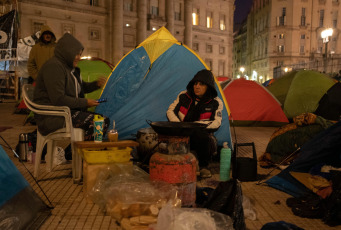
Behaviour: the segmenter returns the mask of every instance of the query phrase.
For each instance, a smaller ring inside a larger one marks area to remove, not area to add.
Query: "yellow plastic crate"
[[[100,149],[90,148],[86,148],[82,149],[83,151],[83,157],[87,163],[91,164],[112,163],[116,163],[129,162],[130,158],[130,155],[132,148],[128,147],[109,147],[111,148]]]

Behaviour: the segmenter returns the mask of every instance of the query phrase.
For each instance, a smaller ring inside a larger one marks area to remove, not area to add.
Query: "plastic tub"
[[[132,150],[132,148],[128,147],[111,147],[109,148],[102,149],[94,148],[82,149],[83,157],[87,163],[92,164],[113,163],[118,163],[129,162],[131,156],[130,154]]]

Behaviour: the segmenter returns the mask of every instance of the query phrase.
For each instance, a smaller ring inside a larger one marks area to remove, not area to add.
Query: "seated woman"
[[[222,118],[223,103],[219,97],[217,97],[217,91],[215,87],[214,77],[211,71],[204,69],[197,73],[187,86],[187,90],[180,92],[175,101],[168,107],[167,116],[170,122],[199,122],[207,125],[206,129],[194,132],[190,137],[190,147],[195,153],[199,162],[200,172],[200,176],[204,178],[211,177],[211,173],[207,168],[212,155],[216,153],[216,140],[213,133],[218,130],[221,124]]]
[[[106,80],[105,78],[100,78],[96,81],[92,82],[83,82],[80,76],[80,69],[76,66],[80,60],[82,52],[84,48],[80,42],[70,34],[66,33],[59,40],[54,51],[54,56],[47,61],[42,67],[39,72],[36,80],[36,84],[33,101],[38,104],[58,106],[67,106],[71,109],[73,127],[78,128],[82,128],[85,132],[85,140],[93,140],[93,123],[94,113],[88,112],[86,108],[99,105],[99,104],[96,100],[83,98],[85,93],[89,93],[100,88],[105,84]],[[43,135],[46,135],[59,129],[65,126],[65,122],[63,117],[39,115],[35,113],[35,117],[39,132]],[[109,118],[105,118],[103,133],[105,134],[110,123]]]

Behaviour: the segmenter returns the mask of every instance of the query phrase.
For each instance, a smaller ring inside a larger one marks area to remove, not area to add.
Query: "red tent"
[[[239,126],[280,126],[288,123],[288,120],[284,113],[278,100],[263,86],[257,82],[244,79],[235,79],[230,82],[224,89],[224,94],[231,112],[230,119],[230,123],[233,119],[233,124]]]

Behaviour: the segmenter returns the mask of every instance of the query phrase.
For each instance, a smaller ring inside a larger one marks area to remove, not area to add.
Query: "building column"
[[[174,0],[166,0],[166,20],[167,22],[166,27],[173,36],[174,36]]]
[[[115,65],[119,62],[123,55],[123,0],[117,0],[113,1],[113,22],[112,26],[113,36],[112,42],[113,50],[113,64]]]
[[[184,38],[184,42],[188,47],[192,48],[192,17],[193,5],[193,1],[191,0],[185,0],[184,3],[184,12],[185,16],[184,17],[185,29]]]
[[[161,0],[157,1],[159,2],[158,8],[159,6],[159,12],[158,16],[162,18],[163,21],[165,18],[166,11],[165,6],[166,8],[165,1],[167,0]]]
[[[137,23],[136,40],[137,44],[135,45],[138,45],[146,39],[147,25],[147,0],[138,0],[137,9],[137,15],[138,19]]]

